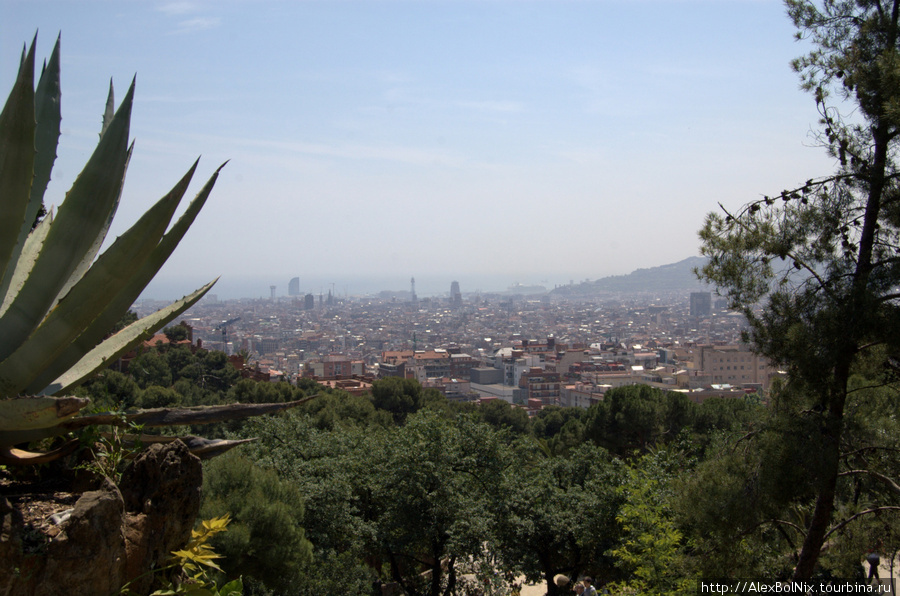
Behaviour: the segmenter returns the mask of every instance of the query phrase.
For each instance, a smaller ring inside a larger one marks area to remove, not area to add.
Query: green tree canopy
[[[607,553],[617,542],[618,533],[615,518],[622,499],[618,489],[624,479],[623,466],[603,449],[590,444],[577,445],[568,457],[559,456],[547,457],[530,442],[520,444],[518,453],[501,478],[502,498],[493,504],[496,509],[496,548],[507,564],[521,570],[530,581],[546,581],[548,592],[551,596],[562,593],[552,579],[559,573],[572,577],[588,574],[609,579],[615,576],[614,560]]]
[[[424,392],[419,382],[414,379],[395,377],[385,377],[374,382],[371,390],[373,403],[376,408],[390,412],[397,423],[402,423],[408,415],[417,411],[424,405],[425,399]]]
[[[486,422],[497,428],[507,428],[517,434],[527,433],[530,428],[530,420],[527,412],[522,408],[516,407],[501,399],[493,399],[480,404],[476,410],[477,414]]]
[[[304,505],[300,492],[288,482],[283,480],[273,471],[259,467],[247,458],[232,452],[212,460],[204,467],[204,499],[200,517],[207,519],[230,513],[232,520],[227,532],[217,535],[213,542],[216,551],[225,556],[222,565],[229,577],[244,575],[252,577],[269,587],[284,592],[297,583],[298,567],[311,559],[312,548],[300,524],[304,517]]]

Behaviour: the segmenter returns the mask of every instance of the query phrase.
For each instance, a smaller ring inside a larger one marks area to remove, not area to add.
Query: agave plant
[[[35,225],[50,178],[60,135],[60,49],[59,38],[34,87],[35,40],[23,55],[15,83],[0,116],[0,342],[0,462],[43,461],[60,454],[30,454],[12,449],[12,445],[58,435],[99,420],[95,417],[74,418],[89,401],[65,394],[192,306],[214,285],[214,280],[193,293],[107,337],[109,330],[119,321],[174,250],[209,196],[221,168],[217,169],[172,227],[168,227],[197,167],[196,162],[175,186],[98,256],[119,203],[133,144],[129,146],[129,128],[134,92],[134,81],[115,112],[111,84],[98,145],[59,207]],[[147,413],[133,413],[130,418],[147,419]],[[148,424],[166,415],[149,416]],[[192,420],[210,416],[205,411]]]

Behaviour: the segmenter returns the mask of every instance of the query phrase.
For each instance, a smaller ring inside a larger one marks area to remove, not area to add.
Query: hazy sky
[[[829,172],[831,163],[809,137],[818,117],[811,97],[801,91],[788,62],[803,51],[779,0],[384,1],[213,1],[181,2],[0,0],[0,91],[9,94],[22,47],[38,30],[38,57],[47,57],[58,33],[62,34],[63,135],[48,202],[58,204],[95,144],[110,76],[120,99],[134,74],[138,75],[132,130],[136,145],[114,231],[120,233],[202,156],[191,197],[219,164],[230,159],[203,213],[158,278],[191,289],[220,274],[224,283],[246,276],[271,277],[284,293],[289,277],[337,281],[360,275],[402,279],[446,276],[471,289],[467,276],[514,278],[524,283],[578,281],[674,262],[698,253],[697,231],[705,214],[721,202],[731,207]]]

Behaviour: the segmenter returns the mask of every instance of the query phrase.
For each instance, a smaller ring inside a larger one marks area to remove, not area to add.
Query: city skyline
[[[270,298],[271,287],[276,286],[276,298],[302,297],[311,292],[318,299],[319,295],[327,296],[330,291],[337,297],[374,295],[382,292],[410,294],[410,278],[402,274],[378,276],[299,276],[299,296],[289,294],[289,283],[296,275],[285,274],[280,276],[261,275],[257,276],[242,276],[221,279],[210,292],[221,299],[260,298]],[[461,294],[500,293],[508,291],[510,286],[518,284],[529,286],[542,285],[549,291],[560,285],[579,283],[586,280],[556,280],[552,283],[546,279],[534,280],[520,279],[515,276],[500,276],[491,274],[480,276],[460,276]],[[179,297],[190,287],[191,279],[170,278],[153,281],[142,295],[141,299],[169,301]],[[451,282],[459,280],[449,275],[427,275],[417,276],[416,294],[421,297],[451,296]]]
[[[110,76],[120,100],[136,72],[137,84],[132,131],[136,146],[111,239],[181,176],[199,154],[203,157],[189,195],[224,161],[229,160],[203,213],[149,290],[165,285],[182,294],[220,276],[219,288],[249,275],[268,278],[259,295],[297,275],[330,283],[365,276],[403,280],[445,276],[469,291],[479,288],[465,276],[502,279],[502,285],[577,282],[669,263],[697,254],[697,233],[705,214],[721,203],[731,208],[831,171],[831,163],[808,135],[818,119],[813,100],[800,90],[788,62],[802,53],[781,3],[774,0],[678,1],[655,0],[423,2],[30,2],[0,0],[0,83],[8,93],[22,47],[38,32],[38,59],[46,58],[59,31],[62,36],[63,133],[49,199],[57,205],[94,146]]]
[[[220,280],[211,293],[222,300],[290,297],[301,298],[310,293],[316,297],[332,294],[336,297],[353,297],[374,296],[385,293],[408,298],[412,295],[411,281],[415,279],[415,295],[424,298],[452,298],[455,291],[462,295],[501,294],[539,296],[566,287],[575,287],[575,296],[593,292],[625,294],[637,292],[710,291],[711,287],[697,279],[693,271],[704,262],[702,258],[689,258],[676,263],[666,263],[657,267],[643,267],[622,275],[591,279],[563,279],[559,276],[545,279],[535,279],[501,274],[452,276],[440,274],[428,274],[410,279],[402,275],[386,276],[359,275],[355,276],[288,276],[272,277],[268,275],[247,276]],[[189,280],[168,280],[152,282],[140,299],[171,301],[189,288]]]

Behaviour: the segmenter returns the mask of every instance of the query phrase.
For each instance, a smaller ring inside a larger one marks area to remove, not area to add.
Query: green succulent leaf
[[[105,224],[99,231],[94,241],[84,254],[67,281],[59,291],[54,301],[54,305],[60,301],[85,274],[90,268],[106,237],[113,220],[119,204],[124,183],[124,177],[133,152],[134,144],[132,143],[127,152],[125,166],[122,177],[122,183]]]
[[[114,99],[114,91],[113,80],[110,79],[109,91],[102,121],[100,136],[102,137],[111,122],[114,115],[114,110],[115,106]]]
[[[61,289],[67,282],[106,225],[118,197],[127,159],[127,149],[134,83],[84,169],[74,183],[52,224],[42,250],[28,278],[0,319],[0,359],[5,359],[16,350],[41,322]]]
[[[19,224],[18,236],[9,258],[9,263],[16,263],[43,203],[43,196],[51,177],[52,166],[56,159],[61,120],[60,61],[60,38],[58,37],[48,63],[44,65],[34,98],[36,122],[34,137],[35,155],[33,180],[23,219]],[[10,266],[0,278],[0,297],[6,296],[12,277],[14,267]]]
[[[219,594],[222,596],[241,596],[243,593],[243,587],[242,580],[243,579],[239,578],[234,580],[223,585],[219,590]]]
[[[44,395],[65,393],[83,382],[92,375],[131,349],[146,338],[154,331],[166,325],[199,300],[210,290],[217,280],[214,280],[191,294],[152,314],[138,320],[104,341],[88,352],[73,366],[57,379],[41,391]]]
[[[107,333],[133,303],[176,248],[206,202],[224,164],[217,169],[177,221],[168,227],[197,169],[197,162],[173,188],[98,257],[121,199],[125,176],[135,146],[128,143],[135,85],[134,80],[116,111],[112,81],[102,119],[99,143],[57,211],[37,222],[56,158],[61,126],[60,47],[59,37],[35,87],[35,41],[23,50],[18,77],[0,115],[0,463],[32,465],[65,457],[78,442],[73,441],[53,451],[39,454],[21,450],[14,445],[56,436],[93,424],[120,424],[120,413],[73,417],[89,401],[63,395],[186,311],[206,294],[216,281],[106,338]],[[233,405],[220,408],[137,411],[128,414],[126,419],[153,426],[203,423],[247,417],[293,407],[301,401],[282,404]],[[191,450],[207,458],[247,441],[213,441],[191,437]],[[216,567],[216,555],[201,548],[187,566]],[[227,585],[229,592],[240,593],[240,580]],[[42,395],[26,398],[12,396],[38,393]]]
[[[0,314],[6,311],[12,299],[27,279],[42,248],[53,220],[53,215],[51,211],[28,236],[15,262],[8,273],[7,279],[11,290],[6,293],[5,299],[0,305]]]
[[[67,397],[56,397],[41,396],[37,397],[17,397],[0,400],[0,431],[38,429],[56,426],[61,422],[74,416],[91,401],[87,398]]]
[[[181,198],[180,193],[166,195],[150,209],[127,231],[112,244],[38,327],[13,354],[0,363],[0,391],[7,395],[16,394],[24,390],[33,379],[60,355],[65,349],[104,309],[108,297],[115,296],[127,283],[134,266],[143,262],[157,245]]]
[[[45,192],[51,178],[51,171],[56,158],[61,126],[60,44],[60,38],[58,37],[48,62],[44,66],[35,94],[35,109],[36,115],[34,179],[24,221],[19,239],[21,243],[29,232],[42,204]]]
[[[223,164],[213,175],[187,208],[185,212],[165,235],[145,262],[130,276],[127,284],[118,294],[109,301],[106,307],[78,338],[66,347],[64,352],[57,358],[25,389],[29,392],[41,392],[59,376],[81,359],[83,355],[96,346],[133,303],[172,253],[196,217],[211,192]],[[184,192],[197,166],[197,161],[170,193]]]
[[[8,269],[13,251],[24,219],[32,182],[35,158],[35,144],[34,53],[35,41],[23,59],[16,80],[0,116],[0,212],[4,213],[0,220],[0,276]]]

